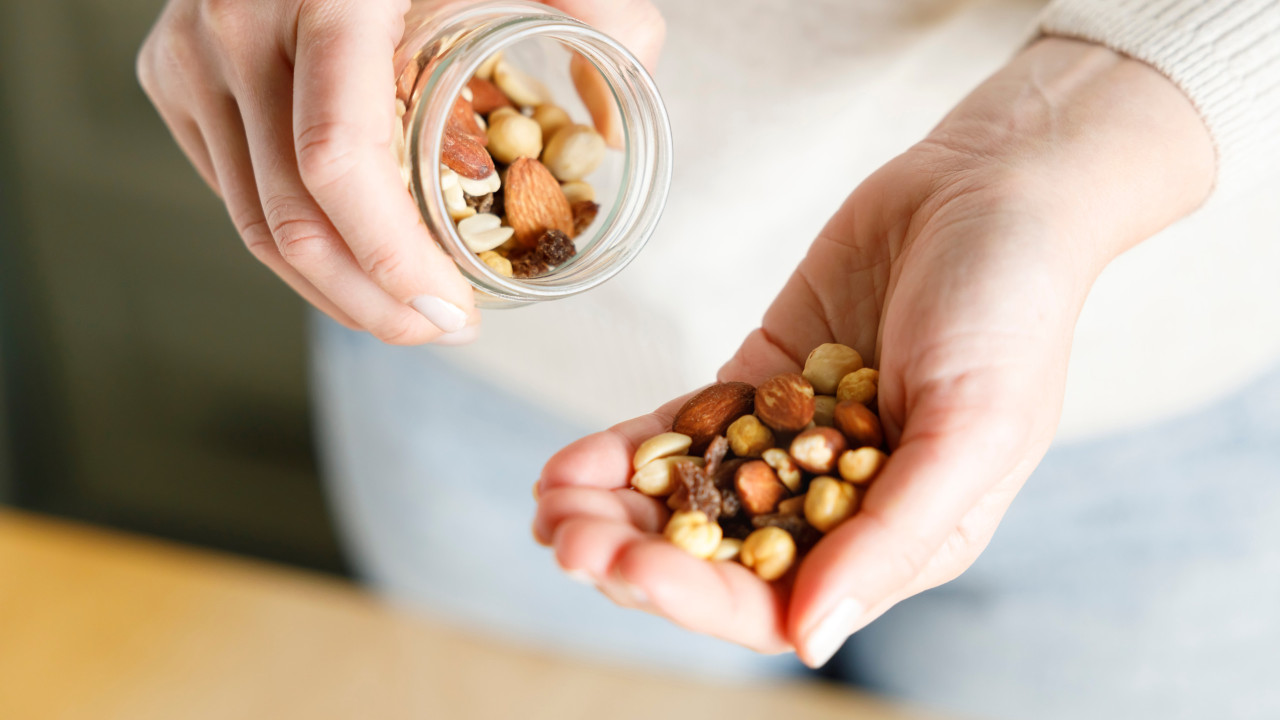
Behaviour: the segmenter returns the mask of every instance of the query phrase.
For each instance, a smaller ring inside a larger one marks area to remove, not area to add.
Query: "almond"
[[[492,158],[486,150],[483,143],[477,138],[450,125],[445,130],[442,142],[441,161],[449,168],[464,177],[473,180],[484,180],[496,171]]]
[[[455,101],[451,109],[450,115],[446,122],[447,126],[473,137],[483,144],[487,144],[487,134],[476,119],[476,114],[471,103],[465,97],[459,96]]]
[[[687,401],[677,414],[672,426],[672,431],[692,437],[692,453],[703,452],[716,437],[726,434],[728,427],[737,419],[752,412],[756,390],[749,384],[740,382],[717,383],[706,388]]]
[[[847,439],[851,448],[866,447],[879,447],[883,442],[883,434],[881,425],[877,416],[864,405],[853,400],[847,400],[837,404],[834,415],[835,426]]]
[[[512,103],[498,87],[488,80],[473,76],[467,87],[472,91],[473,97],[472,102],[475,112],[486,115],[502,107],[512,107]]]
[[[786,373],[772,378],[764,383],[757,389],[755,397],[755,414],[767,425],[776,431],[793,432],[803,430],[813,419],[815,411],[814,387],[800,375],[793,373]]]
[[[735,485],[744,509],[751,515],[761,515],[775,512],[779,503],[788,495],[787,489],[780,481],[772,468],[762,460],[753,460],[742,465],[737,471],[735,478]]]
[[[533,248],[543,234],[550,230],[559,230],[572,238],[574,226],[571,207],[558,182],[539,161],[529,158],[520,158],[510,165],[506,175],[505,204],[508,224],[514,229],[516,241],[524,247]]]

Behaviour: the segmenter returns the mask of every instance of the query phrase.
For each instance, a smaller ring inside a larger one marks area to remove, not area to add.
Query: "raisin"
[[[489,213],[493,207],[494,201],[494,193],[489,193],[483,196],[476,197],[465,195],[465,200],[467,205],[475,210],[477,214]]]
[[[670,504],[673,510],[682,511],[696,510],[703,512],[711,522],[716,522],[720,516],[722,496],[709,477],[694,462],[684,461],[675,464],[674,469],[676,475],[677,485]]]
[[[574,231],[575,235],[581,235],[595,220],[598,214],[600,207],[596,202],[584,200],[572,204],[571,208],[572,212]]]
[[[511,258],[514,278],[529,278],[539,276],[550,270],[550,266],[536,250],[527,252]]]
[[[723,436],[717,436],[708,447],[704,454],[704,472],[709,476],[714,478],[718,475],[718,471],[721,463],[728,452],[729,447],[727,439]]]
[[[553,266],[562,264],[573,258],[577,251],[571,239],[564,233],[558,230],[553,229],[546,232],[537,240],[536,251],[542,255],[546,262]]]
[[[798,553],[803,554],[813,547],[822,538],[822,533],[808,523],[803,517],[793,514],[783,514],[775,513],[753,517],[751,521],[755,528],[771,527],[778,527],[788,532],[796,542]]]
[[[744,514],[735,517],[721,518],[720,523],[724,537],[745,540],[755,528],[747,516]]]

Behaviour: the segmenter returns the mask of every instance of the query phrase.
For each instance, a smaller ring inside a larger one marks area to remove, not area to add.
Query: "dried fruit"
[[[678,511],[686,511],[695,510],[703,513],[713,522],[717,520],[721,512],[722,501],[721,494],[712,481],[696,462],[676,462],[673,466],[675,485],[671,499],[671,507]]]
[[[534,247],[542,235],[549,230],[557,230],[569,236],[573,231],[573,221],[571,208],[557,181],[538,160],[530,158],[518,158],[509,168],[506,175],[505,204],[508,223],[514,229],[516,241],[528,248]]]
[[[704,454],[704,468],[707,475],[714,481],[720,471],[722,462],[729,451],[729,447],[726,438],[722,436],[718,436],[709,444]]]
[[[779,503],[789,492],[766,462],[758,460],[745,463],[736,472],[735,487],[744,509],[751,515],[769,514],[775,512]]]
[[[836,428],[816,427],[803,432],[794,439],[790,447],[790,455],[799,466],[809,472],[817,474],[826,474],[833,471],[841,454],[846,450],[847,444],[843,435]]]
[[[597,203],[588,200],[574,203],[571,204],[571,211],[573,218],[574,234],[577,236],[585,232],[594,221],[598,215],[600,207]]]
[[[860,403],[850,400],[838,403],[835,413],[835,426],[848,440],[850,446],[855,448],[864,446],[879,447],[883,442],[883,433],[879,418],[869,409]]]
[[[739,418],[752,412],[757,390],[749,384],[740,382],[728,382],[712,385],[699,392],[682,406],[674,419],[671,430],[690,436],[693,440],[693,452],[703,452],[714,438],[726,433],[730,424]]]
[[[817,393],[825,395],[834,395],[841,379],[846,375],[863,367],[863,361],[859,353],[851,347],[836,343],[828,343],[819,346],[812,351],[806,360],[803,375],[812,385]]]
[[[758,388],[755,394],[755,414],[767,425],[776,431],[787,432],[794,432],[802,430],[812,421],[815,409],[814,390],[811,384],[799,375],[794,373],[787,373],[770,378]]]

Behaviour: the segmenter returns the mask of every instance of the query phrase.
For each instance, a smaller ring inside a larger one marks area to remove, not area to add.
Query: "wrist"
[[[1032,44],[974,92],[940,123],[924,144],[950,155],[949,163],[961,163],[966,176],[991,185],[1027,211],[1043,214],[1066,237],[1087,251],[1089,263],[1099,269],[1116,256],[1196,209],[1210,194],[1216,173],[1215,151],[1207,127],[1188,99],[1171,81],[1150,66],[1095,44],[1059,38],[1044,38]]]

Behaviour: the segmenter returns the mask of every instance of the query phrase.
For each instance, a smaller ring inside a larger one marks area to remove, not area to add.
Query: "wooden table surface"
[[[498,641],[467,635],[416,613],[390,606],[340,580],[0,509],[0,718],[9,720],[303,718],[577,719],[729,718],[906,720],[923,717],[832,686],[796,681],[746,686],[706,684],[675,676],[642,673],[505,646]]]

